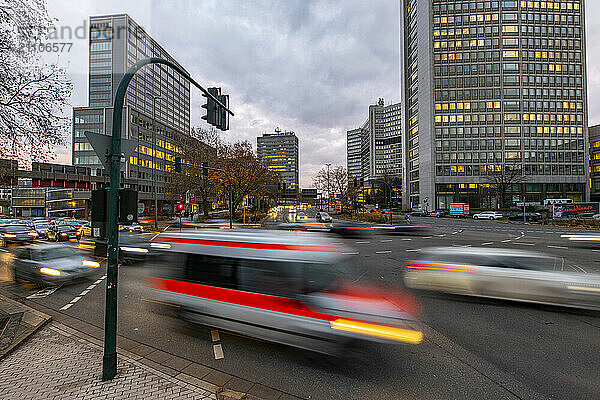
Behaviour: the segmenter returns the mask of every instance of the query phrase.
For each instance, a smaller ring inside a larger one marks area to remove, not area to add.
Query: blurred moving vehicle
[[[0,226],[0,246],[3,247],[10,243],[28,243],[33,241],[38,238],[38,233],[33,230],[25,225],[21,224],[9,224]]]
[[[404,278],[405,284],[411,288],[437,291],[456,294],[583,308],[600,310],[600,275],[585,273],[583,269],[560,258],[533,252],[509,249],[441,247],[426,249],[419,260],[408,262]]]
[[[135,232],[139,233],[144,232],[144,229],[142,225],[138,224],[133,224],[129,225],[119,225],[119,229],[120,231]]]
[[[402,343],[418,344],[423,338],[417,318],[420,313],[419,304],[413,296],[403,291],[384,289],[376,284],[359,281],[362,276],[352,269],[352,258],[343,253],[348,251],[323,235],[298,232],[241,230],[203,230],[185,233],[163,232],[151,244],[152,248],[164,250],[162,255],[151,259],[154,263],[148,281],[152,293],[158,300],[179,305],[183,317],[202,324],[280,343],[329,354],[342,355],[365,342]]]
[[[512,221],[524,221],[522,220],[530,221],[534,221],[532,222],[538,221],[542,219],[542,215],[540,213],[532,212],[525,212],[527,213],[522,213],[509,216],[508,219]]]
[[[47,222],[36,222],[33,224],[33,228],[38,234],[39,238],[46,238],[47,236],[48,229],[50,228],[50,224]]]
[[[317,212],[315,216],[316,220],[319,222],[325,223],[332,222],[332,217],[326,212],[320,211],[322,212]]]
[[[151,249],[150,245],[151,233],[143,234],[124,231],[126,232],[119,232],[119,261],[125,263],[144,262],[150,254]]]
[[[92,230],[91,223],[89,222],[87,222],[81,226],[79,230],[80,230],[81,236],[90,237],[92,236]]]
[[[308,217],[305,212],[298,212],[296,215],[296,219],[299,220],[304,220],[308,219]]]
[[[13,265],[15,279],[19,279],[28,280],[43,285],[51,285],[82,278],[88,277],[94,273],[100,266],[98,262],[84,258],[83,255],[72,247],[62,244],[43,244],[45,245],[28,246],[20,249],[16,252]]]
[[[431,212],[427,213],[427,216],[432,217],[436,217],[441,218],[439,217],[444,217],[447,215],[446,211],[442,210],[436,210],[434,211],[429,211]]]
[[[478,213],[477,213],[473,215],[473,219],[481,219],[494,220],[503,218],[503,214],[499,212],[491,211],[486,211]]]
[[[81,240],[81,232],[75,227],[70,225],[63,224],[50,227],[47,232],[47,239],[58,242],[63,241],[67,241],[72,239],[77,240]]]
[[[410,213],[411,216],[418,216],[422,217],[423,216],[427,216],[427,212],[423,209],[415,209],[417,210],[412,210]]]

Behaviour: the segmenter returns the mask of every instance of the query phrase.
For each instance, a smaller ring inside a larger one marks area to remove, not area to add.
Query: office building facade
[[[394,177],[400,178],[402,174],[402,148],[401,144],[402,134],[401,105],[398,103],[385,106],[383,99],[379,99],[377,104],[368,106],[368,119],[358,128],[347,131],[347,167],[349,179],[357,178],[365,182],[372,179],[379,179],[385,176],[389,178]]]
[[[591,193],[590,200],[596,202],[600,201],[600,125],[596,125],[589,127],[588,132],[589,132],[590,152],[589,156],[590,158],[590,189]]]
[[[174,156],[182,151],[177,144],[184,142],[190,131],[190,83],[171,68],[157,63],[144,67],[137,72],[128,87],[124,103],[122,137],[139,142],[137,148],[124,163],[122,174],[124,186],[136,189],[141,202],[151,202],[153,198],[154,182],[156,182],[157,196],[161,204],[166,198],[165,187],[169,182]],[[73,165],[91,167],[93,175],[105,174],[100,161],[85,136],[85,131],[103,134],[112,134],[112,117],[114,98],[120,81],[125,72],[136,62],[147,57],[161,57],[179,65],[163,48],[126,14],[90,17],[89,86],[89,105],[85,107],[74,107],[73,112]]]
[[[278,127],[274,133],[266,133],[257,138],[257,156],[264,162],[268,169],[278,174],[282,182],[284,191],[299,193],[299,142],[297,137],[293,131],[288,131],[282,132]]]
[[[515,199],[525,195],[527,201],[540,201],[545,198],[568,197],[578,200],[589,198],[588,181],[585,27],[584,2],[576,0],[544,1],[519,1],[401,0],[401,20],[400,63],[403,116],[404,204],[409,207],[447,208],[450,202],[469,201],[472,207],[495,206],[484,201],[484,193],[490,189],[490,176],[507,170],[518,171],[520,178],[511,193]]]

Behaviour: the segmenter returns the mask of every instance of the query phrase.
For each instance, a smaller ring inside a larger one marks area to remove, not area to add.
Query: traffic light
[[[208,177],[208,173],[209,171],[208,167],[208,163],[206,162],[202,162],[202,174],[204,177]]]
[[[219,116],[219,108],[216,102],[210,97],[205,94],[201,95],[207,98],[206,103],[201,107],[206,109],[206,115],[201,118],[205,120],[211,125],[216,126],[220,128],[217,123],[217,119]],[[219,98],[221,93],[221,89],[217,87],[213,87],[206,90],[216,98]]]
[[[174,169],[176,173],[178,173],[182,172],[181,158],[180,156],[176,156],[175,158],[174,156]]]
[[[181,203],[181,202],[177,204],[177,211],[181,213],[184,209],[184,203]]]
[[[217,124],[217,128],[223,131],[229,130],[229,114],[227,110],[222,107],[218,106]],[[229,108],[229,95],[221,95],[216,97],[225,107]]]
[[[354,178],[353,181],[353,187],[356,187],[354,188],[358,187],[358,182],[357,178]]]

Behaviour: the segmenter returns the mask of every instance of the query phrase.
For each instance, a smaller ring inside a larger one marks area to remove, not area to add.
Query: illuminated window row
[[[562,2],[554,1],[556,2],[538,1],[520,1],[521,8],[537,8],[541,9],[570,10],[579,10],[581,5],[577,2]]]

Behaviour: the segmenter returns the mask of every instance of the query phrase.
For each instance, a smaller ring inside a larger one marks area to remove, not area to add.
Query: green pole
[[[102,380],[110,380],[116,376],[117,357],[116,348],[117,314],[118,251],[118,206],[120,183],[121,151],[121,135],[122,113],[124,99],[128,85],[137,71],[146,65],[155,63],[167,65],[176,71],[224,109],[232,115],[234,115],[229,108],[224,106],[219,100],[196,82],[189,74],[176,64],[161,58],[153,57],[141,60],[131,66],[121,79],[115,96],[113,113],[112,130],[110,180],[108,229],[108,259],[106,289],[105,320],[104,345]]]

